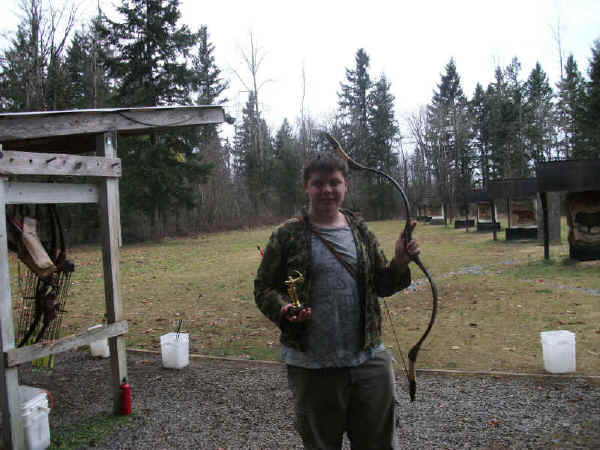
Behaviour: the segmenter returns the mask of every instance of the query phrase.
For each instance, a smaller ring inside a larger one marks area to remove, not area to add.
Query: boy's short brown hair
[[[307,161],[302,170],[302,174],[303,184],[306,185],[311,175],[316,172],[332,173],[338,169],[347,181],[349,170],[347,162],[343,159],[332,153],[320,153]]]

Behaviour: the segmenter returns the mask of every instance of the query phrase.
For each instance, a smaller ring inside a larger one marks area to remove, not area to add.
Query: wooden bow
[[[411,402],[415,400],[416,394],[416,362],[418,353],[422,344],[430,332],[435,321],[437,313],[438,297],[437,288],[430,274],[421,261],[418,255],[409,255],[410,259],[420,268],[427,278],[431,287],[433,301],[431,317],[427,328],[421,337],[408,353],[409,366],[407,371],[403,356],[402,360],[409,384],[409,392]],[[409,201],[404,191],[399,184],[394,178],[378,169],[371,168],[363,165],[353,160],[343,149],[337,139],[325,132],[324,135],[332,146],[335,147],[340,156],[347,161],[351,169],[369,171],[385,178],[392,183],[395,188],[399,191],[403,200],[406,211],[406,224],[403,232],[404,238],[405,250],[412,237],[412,224]],[[391,321],[394,337],[396,335]],[[400,347],[399,343],[397,342],[398,347]]]

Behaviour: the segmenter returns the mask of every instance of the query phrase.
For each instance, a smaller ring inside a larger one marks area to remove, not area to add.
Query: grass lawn
[[[563,244],[550,246],[550,262],[543,260],[543,245],[532,241],[505,241],[503,231],[498,234],[499,241],[493,241],[492,234],[419,224],[414,234],[422,249],[422,260],[436,280],[439,292],[439,308],[437,320],[419,355],[418,367],[444,369],[544,372],[539,331],[565,329],[577,333],[577,373],[600,375],[600,261],[574,263],[569,260],[565,225],[562,231]],[[279,355],[278,331],[256,308],[253,296],[253,281],[260,258],[256,247],[265,245],[272,227],[251,230],[209,234],[192,238],[167,240],[162,243],[127,246],[121,249],[120,262],[124,314],[129,323],[127,346],[151,350],[160,350],[160,335],[176,329],[179,320],[183,318],[183,330],[190,333],[190,353],[276,361]],[[83,247],[73,249],[70,254],[76,268],[63,322],[63,335],[74,334],[102,321],[105,312],[101,248]],[[401,292],[387,300],[404,355],[424,331],[431,313],[431,293],[427,284],[412,292]],[[403,221],[382,221],[369,224],[390,257],[394,242],[403,225]],[[13,305],[18,295],[16,258],[11,254]],[[397,353],[388,321],[384,316],[384,343]],[[412,266],[413,280],[424,278],[417,266]]]

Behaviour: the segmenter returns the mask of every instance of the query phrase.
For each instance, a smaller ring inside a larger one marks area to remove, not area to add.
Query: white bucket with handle
[[[181,369],[189,365],[189,334],[181,332],[170,332],[160,337],[162,358],[163,367],[177,369]]]

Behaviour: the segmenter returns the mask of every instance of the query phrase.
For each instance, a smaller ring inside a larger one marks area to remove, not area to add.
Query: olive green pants
[[[306,449],[314,449],[325,450],[342,448],[343,432],[347,433],[353,449],[359,450],[391,449],[395,448],[394,423],[395,387],[391,356],[387,351],[379,351],[371,359],[359,366],[346,368],[306,369],[288,365],[288,382],[294,397],[296,413],[296,426]]]

